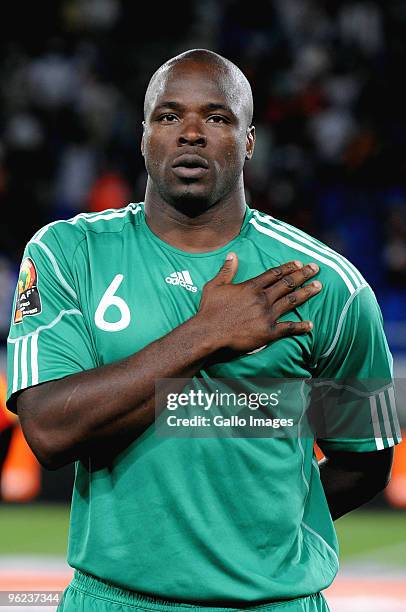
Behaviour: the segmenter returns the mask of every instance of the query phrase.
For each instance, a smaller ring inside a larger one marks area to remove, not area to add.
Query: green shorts
[[[243,608],[205,607],[167,601],[141,595],[135,592],[122,589],[114,586],[94,577],[76,570],[73,579],[64,592],[61,602],[58,607],[57,612],[128,612],[138,610],[145,612],[236,612],[242,609],[258,612],[330,612],[327,604],[321,593],[290,600]]]

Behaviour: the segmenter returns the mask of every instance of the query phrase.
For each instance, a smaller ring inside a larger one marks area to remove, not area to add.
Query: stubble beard
[[[199,193],[194,190],[194,185],[195,181],[186,182],[182,185],[171,186],[170,181],[163,181],[153,179],[154,169],[147,166],[147,171],[154,190],[158,193],[161,200],[182,214],[189,218],[195,218],[203,214],[225,198],[234,191],[242,175],[242,171],[228,178],[223,185],[208,186]]]
[[[186,184],[183,189],[177,190],[163,189],[157,186],[158,191],[162,199],[168,204],[184,215],[190,218],[194,218],[201,215],[217,203],[219,198],[216,197],[215,190],[212,189],[201,194],[194,192],[192,182],[190,185]]]

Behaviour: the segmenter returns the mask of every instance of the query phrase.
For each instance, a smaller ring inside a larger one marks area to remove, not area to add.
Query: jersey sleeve
[[[317,366],[317,378],[314,382],[313,391],[317,398],[311,408],[315,416],[318,446],[324,451],[332,450],[358,452],[370,452],[390,447],[401,442],[401,434],[397,415],[393,379],[393,361],[385,336],[381,311],[371,288],[366,284],[360,291],[351,296],[337,318],[334,337],[331,344],[321,357]]]
[[[7,406],[11,411],[16,412],[16,397],[19,391],[44,382],[64,377],[97,366],[91,334],[85,320],[75,287],[77,280],[67,254],[73,250],[72,239],[65,249],[63,241],[54,236],[52,231],[48,231],[42,240],[34,239],[29,242],[25,250],[15,293],[7,351],[8,373]]]

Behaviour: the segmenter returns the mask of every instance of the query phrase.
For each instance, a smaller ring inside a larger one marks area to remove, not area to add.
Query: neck
[[[234,192],[231,197],[222,199],[200,214],[194,217],[189,217],[165,201],[154,193],[152,189],[147,186],[145,198],[145,213],[148,226],[159,238],[178,249],[193,253],[215,250],[224,246],[238,235],[241,229],[246,209],[244,189],[240,190],[237,198]]]

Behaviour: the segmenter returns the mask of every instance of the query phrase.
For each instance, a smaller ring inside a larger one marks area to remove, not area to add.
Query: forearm
[[[323,460],[319,463],[321,479],[331,515],[334,520],[364,504],[372,498],[378,491],[372,491],[369,486],[363,486],[363,474],[355,472],[347,472],[338,466],[330,465],[328,460]]]
[[[208,333],[196,316],[130,357],[111,364],[45,383],[27,390],[18,397],[17,406],[24,432],[31,447],[41,462],[51,468],[59,467],[81,457],[95,453],[102,448],[106,451],[117,444],[123,449],[151,424],[155,417],[155,381],[165,378],[186,378],[194,375],[214,349]]]
[[[393,449],[387,449],[383,451],[368,453],[338,453],[319,462],[321,480],[333,520],[334,520],[366,503],[385,488],[389,480],[393,456]]]

